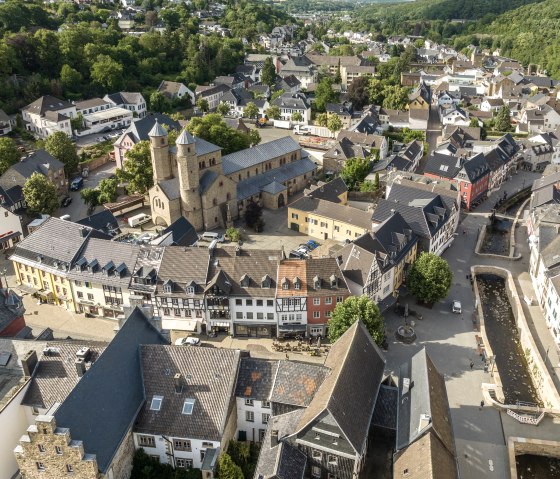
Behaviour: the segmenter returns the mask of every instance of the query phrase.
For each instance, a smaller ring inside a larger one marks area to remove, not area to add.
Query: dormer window
[[[167,280],[163,285],[163,289],[164,293],[172,293],[173,291],[173,284],[171,280]]]
[[[294,285],[294,287],[296,290],[300,290],[301,288],[301,283],[299,278],[297,277],[295,277],[293,281]]]
[[[194,295],[195,293],[195,287],[191,285],[186,288],[187,293],[191,295]]]
[[[113,261],[109,261],[103,268],[103,274],[108,275],[110,275],[113,271],[115,268]]]
[[[97,271],[99,264],[97,260],[95,259],[89,263],[87,268],[90,273],[93,273]]]
[[[261,287],[264,288],[270,288],[271,284],[271,280],[270,276],[266,275],[262,278],[261,283]]]
[[[314,288],[317,290],[321,289],[321,279],[317,276],[316,275],[313,279],[314,283]]]
[[[193,409],[194,409],[195,399],[186,399],[184,402],[182,410],[182,414],[188,415],[192,415]]]
[[[250,286],[250,277],[246,274],[244,274],[241,279],[240,282],[241,286],[245,288]]]
[[[287,278],[284,277],[282,280],[282,289],[284,290],[288,290],[289,288],[289,283],[287,279]]]
[[[333,274],[330,278],[330,284],[332,288],[334,288],[338,286],[338,281],[337,277]]]

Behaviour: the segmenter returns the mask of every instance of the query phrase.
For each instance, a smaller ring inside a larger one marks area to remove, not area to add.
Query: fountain
[[[395,334],[396,338],[400,341],[406,344],[410,344],[414,342],[416,338],[415,328],[411,325],[405,324],[406,325],[399,326]]]

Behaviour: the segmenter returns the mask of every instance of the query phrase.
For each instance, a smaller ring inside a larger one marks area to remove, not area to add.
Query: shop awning
[[[232,324],[228,322],[218,321],[211,321],[211,326],[214,327],[230,327],[231,325]]]
[[[284,325],[279,325],[279,330],[282,331],[306,331],[307,327],[306,325],[298,324],[288,324]]]
[[[22,284],[17,286],[17,289],[24,293],[33,294],[38,293],[39,290],[36,288],[26,285]]]
[[[36,293],[39,295],[46,298],[52,297],[53,295],[52,291],[42,290],[40,290]]]

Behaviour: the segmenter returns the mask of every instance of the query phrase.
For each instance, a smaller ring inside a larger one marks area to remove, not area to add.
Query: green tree
[[[244,109],[244,116],[251,119],[251,118],[255,118],[258,114],[259,113],[259,109],[258,108],[254,102],[248,102]]]
[[[259,144],[260,143],[262,138],[261,137],[259,133],[256,129],[251,129],[247,134],[248,137],[250,141],[250,146],[254,146]]]
[[[217,111],[220,115],[225,116],[227,116],[230,112],[230,106],[229,104],[224,102],[220,102],[220,103],[217,107]]]
[[[17,146],[14,140],[10,138],[0,138],[0,176],[12,165],[18,162],[20,158],[20,154],[18,150]]]
[[[384,88],[383,93],[384,98],[383,101],[383,105],[385,108],[392,109],[401,110],[405,109],[408,104],[408,96],[409,92],[408,88],[397,86],[399,85],[389,85]]]
[[[509,106],[505,105],[500,108],[494,119],[494,126],[495,130],[502,132],[509,132],[512,128],[510,118],[510,111]]]
[[[351,158],[346,161],[340,175],[350,190],[357,190],[370,171],[370,163],[368,159]]]
[[[379,176],[379,172],[377,172],[375,173],[374,182],[374,188],[377,190],[379,188],[380,182]]]
[[[272,102],[283,95],[286,92],[282,89],[279,89],[271,94],[271,102]]]
[[[151,93],[149,100],[150,110],[157,112],[163,113],[171,111],[171,103],[168,98],[159,91],[156,90]]]
[[[469,127],[479,127],[479,120],[475,117],[471,117],[469,124]]]
[[[343,125],[341,120],[338,115],[334,114],[332,114],[328,116],[327,127],[332,133],[339,131],[342,127]]]
[[[209,104],[207,99],[201,97],[196,101],[196,105],[198,109],[204,113],[207,113],[209,110]]]
[[[365,294],[359,297],[354,296],[346,298],[343,302],[337,304],[329,321],[328,337],[330,342],[334,342],[338,339],[359,319],[363,322],[376,344],[381,345],[385,338],[385,325],[379,309],[376,303],[369,299]]]
[[[218,474],[220,479],[245,479],[241,468],[233,462],[232,458],[229,454],[224,452],[220,456],[218,466]]]
[[[81,73],[67,64],[64,64],[61,69],[60,76],[61,83],[64,91],[69,92],[77,92],[81,90],[82,77]]]
[[[373,182],[366,180],[362,182],[360,186],[360,191],[363,192],[374,192],[378,189],[377,188]]]
[[[78,167],[79,159],[75,145],[67,135],[64,132],[58,131],[49,136],[45,141],[44,149],[56,159],[63,163],[66,174],[70,175],[76,171]]]
[[[58,195],[56,186],[43,175],[35,171],[26,181],[23,188],[23,194],[29,213],[46,214],[51,215],[58,209],[59,205]]]
[[[250,136],[232,128],[228,127],[223,118],[217,113],[208,114],[203,117],[193,117],[189,122],[186,129],[192,134],[221,147],[223,154],[227,154],[251,147],[251,142],[257,139],[254,135]]]
[[[322,127],[327,127],[328,121],[329,116],[328,115],[325,111],[324,113],[321,113],[317,114],[316,119],[317,120],[315,120],[318,125]]]
[[[328,103],[333,103],[338,101],[338,94],[334,91],[332,86],[333,82],[330,77],[324,77],[317,86],[315,96],[315,108],[319,111],[325,111],[326,105]]]
[[[92,210],[100,204],[100,191],[95,188],[84,188],[80,191],[80,195],[85,204],[88,206],[88,209]]]
[[[291,119],[294,122],[302,122],[303,120],[303,116],[300,112],[296,112],[292,114]]]
[[[280,109],[278,105],[271,105],[270,107],[266,109],[265,114],[268,118],[275,120],[279,120],[281,117],[281,113]]]
[[[111,179],[107,178],[100,181],[97,188],[99,191],[99,196],[98,200],[100,204],[110,203],[115,201],[118,197],[117,193],[118,181],[115,177]]]
[[[276,71],[275,67],[273,63],[272,57],[266,57],[261,74],[261,79],[262,83],[271,87],[275,84],[276,78]]]
[[[101,54],[97,56],[96,60],[92,65],[90,74],[93,81],[108,91],[114,91],[120,89],[123,84],[123,64],[112,59],[110,56]]]
[[[149,141],[145,140],[138,143],[130,150],[125,155],[125,159],[122,169],[117,170],[117,178],[124,183],[128,183],[128,191],[137,192],[144,194],[153,186],[153,173]]]
[[[446,260],[432,253],[423,252],[416,260],[410,269],[407,279],[407,286],[410,292],[420,300],[430,305],[442,300],[446,297],[451,286],[453,275],[451,270]]]
[[[75,118],[71,118],[70,123],[71,121],[71,124],[72,130],[76,130],[80,131],[84,126],[84,120],[83,116],[81,112],[78,112],[77,116]]]
[[[367,91],[370,103],[376,105],[382,105],[384,98],[384,83],[380,80],[376,78],[371,78],[368,80]]]
[[[347,94],[348,100],[352,102],[353,107],[358,110],[360,110],[368,103],[369,99],[368,92],[369,78],[364,76],[354,79],[348,88]]]
[[[264,224],[262,218],[262,207],[255,201],[251,200],[245,209],[245,222],[247,227],[253,228],[258,232]]]
[[[230,240],[231,241],[235,243],[239,241],[241,238],[241,233],[239,229],[234,227],[231,227],[226,230],[226,235]]]

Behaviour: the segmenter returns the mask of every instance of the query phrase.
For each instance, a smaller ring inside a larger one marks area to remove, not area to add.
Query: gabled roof
[[[240,350],[217,348],[201,348],[178,346],[142,345],[140,349],[140,357],[145,398],[134,427],[136,432],[155,434],[164,434],[173,437],[178,437],[217,441],[222,439],[230,409],[230,402],[234,396],[236,380],[240,359]],[[151,410],[151,401],[154,396],[163,396],[159,411]],[[191,415],[182,412],[186,400],[194,400]],[[177,374],[181,375],[176,379]]]
[[[162,283],[167,280],[173,281],[177,292],[186,291],[186,286],[193,281],[197,284],[198,288],[195,292],[200,293],[206,284],[208,274],[209,260],[209,253],[208,249],[198,248],[189,248],[165,247],[158,274],[158,281]]]
[[[371,230],[371,214],[367,211],[347,205],[332,202],[308,196],[304,196],[289,205],[292,209],[302,211],[349,224],[368,230]]]
[[[89,348],[90,354],[86,364],[86,371],[90,368],[105,350],[107,344],[99,342],[69,341],[53,341],[46,344],[49,351],[48,355],[44,353],[40,356],[29,386],[22,401],[22,405],[33,406],[48,409],[54,404],[64,402],[81,378],[78,374],[75,363],[77,351],[84,347]]]
[[[365,158],[370,154],[362,146],[355,144],[349,139],[346,136],[339,141],[330,149],[325,153],[324,152],[324,157],[331,158],[338,160],[347,160],[351,158]]]
[[[143,97],[141,93],[137,92],[118,92],[106,95],[109,100],[117,105],[130,104],[136,104],[142,101]]]
[[[17,185],[23,187],[27,179],[31,177],[33,173],[39,173],[47,177],[49,173],[63,170],[64,164],[50,155],[47,151],[40,149],[32,153],[20,161],[10,166],[0,178],[0,184],[3,188],[8,189]]]
[[[310,185],[308,189],[304,190],[304,194],[312,198],[324,200],[334,203],[341,203],[340,196],[348,192],[348,188],[344,181],[340,176],[328,182],[319,181],[316,185]]]
[[[332,369],[321,385],[307,408],[302,415],[297,426],[298,435],[305,429],[310,428],[320,415],[327,413],[331,415],[344,436],[352,446],[356,453],[361,453],[368,436],[369,428],[385,366],[385,359],[362,322],[358,320],[333,344],[325,361],[325,367]]]
[[[85,452],[96,455],[97,463],[100,471],[105,474],[122,441],[133,424],[145,399],[139,350],[141,344],[155,344],[162,345],[168,342],[151,324],[144,314],[137,307],[130,315],[115,337],[95,363],[86,373],[54,414],[57,426],[69,428],[73,439],[82,440]]]
[[[117,235],[120,231],[118,221],[111,211],[105,209],[99,212],[75,222],[81,225],[86,226],[99,231],[105,234],[110,234],[115,231]]]
[[[222,158],[223,174],[228,175],[240,170],[260,164],[268,160],[281,156],[290,154],[300,150],[300,145],[291,137],[287,136],[243,150],[223,156]]]
[[[428,173],[437,176],[449,179],[454,179],[459,171],[460,171],[465,160],[456,156],[439,153],[434,151],[428,158],[427,162],[424,169],[424,174]]]
[[[185,217],[181,216],[163,231],[158,239],[157,244],[161,246],[191,246],[198,241],[198,235],[193,226]]]
[[[270,399],[272,402],[299,407],[307,407],[310,403],[326,377],[329,373],[329,369],[323,366],[313,364],[291,361],[280,360],[278,363],[274,380],[273,386],[270,392]]]
[[[64,100],[62,100],[50,95],[42,96],[22,109],[34,114],[38,114],[42,116],[48,111],[56,112],[56,111],[73,107],[73,104]]]
[[[464,173],[472,184],[489,173],[490,169],[483,153],[479,153],[465,162],[460,172],[461,178],[465,175],[462,174]]]
[[[127,129],[115,143],[118,146],[127,135],[131,137],[135,143],[149,139],[149,133],[155,125],[156,121],[170,130],[172,129],[179,130],[181,127],[177,121],[173,120],[164,114],[154,113],[139,119],[134,120]]]
[[[247,357],[243,357],[241,360],[237,380],[235,396],[243,398],[250,398],[261,401],[265,401],[269,400],[279,361]]]

